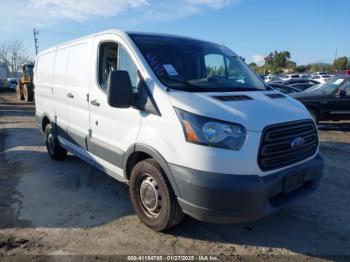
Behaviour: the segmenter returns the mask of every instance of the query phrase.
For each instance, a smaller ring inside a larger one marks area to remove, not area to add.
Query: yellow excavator
[[[16,92],[18,100],[22,100],[27,101],[25,102],[32,101],[34,98],[34,93],[33,76],[33,72],[34,64],[30,63],[29,64],[25,64],[21,65],[20,69],[21,77],[18,82],[18,84],[16,88]]]

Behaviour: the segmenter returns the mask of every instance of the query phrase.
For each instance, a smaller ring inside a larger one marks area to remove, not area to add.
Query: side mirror
[[[112,71],[109,76],[107,91],[107,99],[108,103],[111,107],[122,108],[127,108],[131,106],[132,105],[133,97],[132,86],[129,74],[127,71],[121,70],[115,70],[117,71]]]
[[[337,96],[339,97],[343,97],[346,96],[346,91],[344,89],[340,89],[338,92]]]

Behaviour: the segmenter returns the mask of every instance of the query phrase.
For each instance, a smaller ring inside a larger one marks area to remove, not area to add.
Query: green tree
[[[258,70],[258,65],[257,64],[253,62],[254,63],[251,63],[249,64],[250,68],[254,70],[256,73]]]
[[[323,64],[322,67],[322,71],[329,72],[334,71],[332,69],[332,65],[330,64]]]
[[[320,64],[311,64],[309,70],[309,72],[313,73],[316,72],[321,71],[321,69],[319,65]]]
[[[306,72],[307,69],[306,66],[301,65],[296,67],[295,68],[294,70],[299,73],[303,73]]]
[[[286,62],[286,68],[287,68],[289,72],[294,72],[296,67],[296,63],[293,61],[290,60]]]
[[[340,57],[336,59],[333,64],[333,70],[336,71],[340,71],[345,70],[349,61],[347,57]]]
[[[267,56],[265,58],[265,65],[270,72],[273,73],[277,74],[283,71],[282,69],[289,67],[287,66],[295,67],[295,63],[290,60],[291,57],[290,52],[286,51],[280,51],[282,52],[274,51],[272,54],[272,52]]]

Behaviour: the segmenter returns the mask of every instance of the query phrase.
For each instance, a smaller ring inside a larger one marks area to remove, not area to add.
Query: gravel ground
[[[234,225],[221,225],[198,222],[188,217],[177,227],[166,233],[157,233],[144,226],[133,212],[129,198],[127,186],[116,181],[71,155],[65,162],[55,162],[50,160],[46,151],[42,134],[36,129],[34,122],[34,103],[17,102],[14,93],[1,92],[0,97],[0,255],[52,255],[91,255],[98,256],[123,254],[136,255],[186,255],[222,255],[236,259],[278,260],[282,258],[289,260],[317,260],[322,259],[345,260],[350,258],[350,123],[324,123],[319,126],[322,141],[321,152],[325,160],[325,171],[321,185],[317,192],[308,198],[292,204],[274,215],[254,223]]]

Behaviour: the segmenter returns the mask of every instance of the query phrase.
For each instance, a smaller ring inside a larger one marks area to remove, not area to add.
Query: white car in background
[[[292,79],[300,78],[300,75],[298,74],[287,74],[289,75],[285,75],[280,78],[284,81],[286,81]]]
[[[322,84],[326,83],[329,79],[331,77],[330,75],[326,75],[322,74],[323,75],[314,75],[312,78],[312,80],[314,80]]]
[[[281,78],[277,76],[273,75],[267,75],[266,77],[265,75],[264,81],[266,82],[270,82],[281,81]]]
[[[324,72],[316,72],[313,74],[314,76],[319,75],[323,76],[330,75],[328,73]]]

